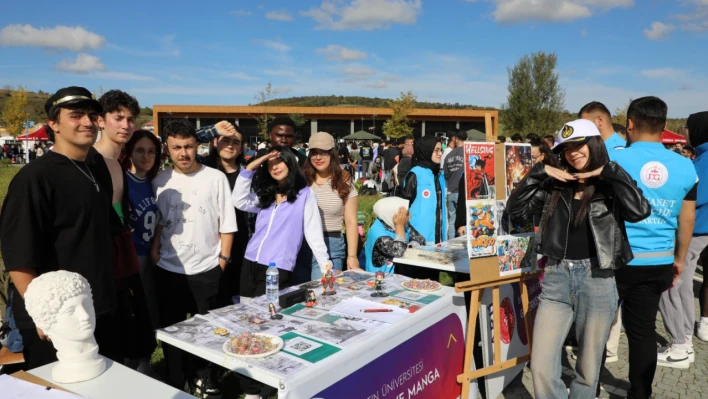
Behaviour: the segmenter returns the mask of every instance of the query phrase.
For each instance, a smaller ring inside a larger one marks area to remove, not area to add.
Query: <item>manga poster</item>
[[[507,199],[513,190],[526,175],[533,165],[533,163],[530,144],[509,143],[505,145],[505,165],[506,191]]]
[[[496,198],[495,178],[494,143],[467,142],[464,144],[465,164],[466,200],[492,199]]]
[[[535,236],[532,232],[531,234],[498,236],[496,240],[496,250],[498,255],[500,276],[518,274],[524,271],[531,271],[537,261],[535,250]]]
[[[468,252],[470,258],[489,256],[495,255],[496,231],[496,207],[495,200],[475,200],[473,201],[467,201],[467,222]]]

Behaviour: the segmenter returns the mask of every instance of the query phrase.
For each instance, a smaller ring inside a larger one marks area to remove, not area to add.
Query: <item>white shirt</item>
[[[188,175],[179,173],[170,168],[157,175],[152,183],[157,198],[156,202],[159,212],[159,223],[162,227],[160,256],[157,266],[175,273],[191,275],[202,273],[218,266],[221,249],[220,233],[232,233],[237,231],[235,211],[231,202],[231,192],[227,178],[222,172],[202,165],[198,171]]]
[[[453,150],[449,145],[444,151],[441,157],[440,168],[442,169],[444,165],[444,163],[446,156]]]

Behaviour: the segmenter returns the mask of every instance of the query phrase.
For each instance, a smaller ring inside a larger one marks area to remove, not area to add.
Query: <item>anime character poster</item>
[[[532,232],[531,234],[499,236],[496,240],[496,250],[498,255],[500,276],[518,274],[524,271],[531,271],[537,261],[535,250],[535,236]]]
[[[505,165],[506,191],[507,199],[513,190],[526,175],[533,165],[533,162],[531,152],[531,144],[526,144],[510,143],[505,145]]]
[[[494,200],[478,200],[467,202],[467,236],[469,257],[472,258],[488,256],[492,256],[495,254],[496,232],[496,205]]]
[[[495,178],[494,143],[477,143],[466,142],[464,146],[465,164],[466,200],[492,199],[496,198]]]

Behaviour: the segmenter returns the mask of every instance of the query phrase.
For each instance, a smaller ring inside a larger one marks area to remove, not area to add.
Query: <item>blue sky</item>
[[[142,105],[169,104],[243,105],[254,102],[254,95],[270,81],[280,97],[315,95],[357,95],[395,98],[401,91],[411,90],[422,100],[459,103],[498,107],[507,100],[507,68],[523,55],[539,50],[558,53],[561,84],[566,90],[566,108],[574,112],[590,100],[602,101],[612,110],[641,95],[658,95],[668,103],[670,117],[683,117],[708,107],[708,0],[360,0],[236,1],[168,2],[126,1],[100,2],[79,0],[63,7],[52,1],[48,7],[34,2],[7,2],[0,13],[0,86],[21,84],[32,90],[54,91],[67,85],[81,85],[91,90],[119,88],[136,96]]]

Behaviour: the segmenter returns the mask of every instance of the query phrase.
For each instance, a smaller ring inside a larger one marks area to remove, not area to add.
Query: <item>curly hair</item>
[[[102,95],[98,101],[100,102],[103,108],[102,117],[105,117],[107,113],[111,113],[119,111],[120,107],[124,107],[129,110],[134,118],[138,117],[140,113],[140,107],[136,98],[120,90],[110,90]]]
[[[172,137],[182,139],[187,139],[192,137],[196,138],[196,130],[194,126],[191,122],[184,118],[179,118],[177,119],[173,119],[167,122],[163,128],[162,135],[163,140],[167,141],[165,140],[169,137]]]
[[[291,203],[295,202],[300,191],[307,186],[307,182],[303,174],[298,165],[298,159],[289,147],[275,146],[268,152],[279,151],[280,157],[289,169],[285,184],[280,186],[276,180],[270,175],[267,162],[259,166],[254,177],[252,187],[259,199],[260,207],[264,209],[269,207],[275,202],[276,194],[283,194],[287,196],[287,201]]]
[[[91,296],[92,294],[90,285],[84,277],[79,274],[67,271],[61,270],[59,271],[46,273],[39,276],[32,280],[27,289],[24,297],[26,309],[36,326],[46,332],[50,331],[56,322],[57,315],[60,311],[67,300],[83,294]]]

